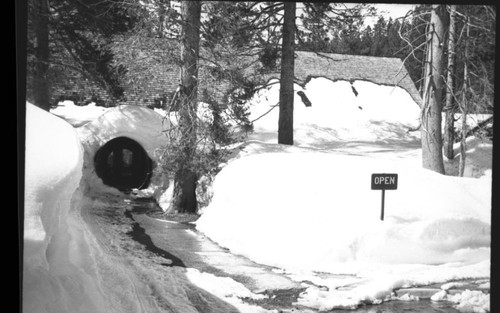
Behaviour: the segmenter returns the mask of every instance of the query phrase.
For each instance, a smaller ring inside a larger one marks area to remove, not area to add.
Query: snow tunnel
[[[114,187],[122,191],[127,191],[135,188],[139,189],[143,189],[148,187],[151,179],[153,163],[142,146],[136,141],[127,137],[118,137],[109,141],[100,148],[95,154],[94,163],[97,176],[101,178],[106,185]]]

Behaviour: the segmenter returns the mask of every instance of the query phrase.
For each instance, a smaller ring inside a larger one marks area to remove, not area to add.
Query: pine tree
[[[294,99],[294,39],[296,11],[296,6],[295,2],[285,2],[284,7],[283,36],[282,50],[281,69],[280,83],[279,106],[278,137],[278,143],[282,144],[293,145],[293,121]]]
[[[54,0],[48,1],[36,0],[29,3],[31,13],[28,17],[27,67],[27,76],[33,78],[42,75],[41,72],[45,72],[42,83],[38,77],[33,84],[27,86],[27,99],[38,98],[41,89],[45,90],[47,100],[43,100],[45,107],[50,107],[48,96],[51,90],[52,81],[67,79],[66,72],[70,71],[78,73],[87,79],[93,81],[109,92],[113,97],[120,97],[123,91],[119,84],[119,78],[122,73],[111,65],[114,56],[108,45],[114,35],[128,31],[134,26],[135,20],[134,15],[136,11],[124,5],[122,1],[76,0]],[[43,37],[44,44],[36,42]],[[43,88],[37,87],[39,83],[43,84]],[[42,36],[40,32],[45,32]]]
[[[180,73],[181,79],[179,121],[180,142],[182,143],[181,152],[177,161],[178,168],[175,174],[174,191],[171,203],[173,211],[195,213],[197,209],[196,187],[196,183],[198,179],[198,174],[192,167],[193,157],[197,148],[197,118],[198,68],[200,33],[201,1],[183,1],[181,5],[182,22],[181,49],[181,66]]]

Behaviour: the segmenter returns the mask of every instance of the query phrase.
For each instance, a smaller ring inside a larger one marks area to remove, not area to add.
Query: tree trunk
[[[454,115],[455,111],[454,106],[454,81],[453,79],[454,75],[455,45],[455,27],[456,5],[450,5],[450,21],[449,28],[448,51],[448,59],[447,82],[446,104],[445,106],[446,115],[444,132],[444,152],[447,159],[452,160],[454,157],[454,152],[453,148],[454,142]]]
[[[444,84],[443,79],[443,63],[442,59],[443,51],[443,41],[444,29],[441,17],[443,10],[443,5],[433,5],[432,10],[430,23],[427,35],[427,51],[425,71],[424,100],[422,115],[421,139],[422,143],[422,157],[423,167],[439,173],[444,174],[444,168],[442,148],[443,144],[442,139],[441,125],[442,119],[441,115],[442,111],[442,96]]]
[[[465,43],[464,56],[464,72],[462,94],[462,102],[460,106],[462,117],[461,139],[460,144],[460,150],[459,171],[458,176],[463,177],[465,169],[466,155],[466,148],[467,126],[467,121],[468,105],[467,100],[468,78],[468,52],[469,20],[467,16],[466,23],[466,35],[464,39]]]
[[[47,0],[34,0],[33,25],[35,31],[36,43],[34,54],[36,60],[33,78],[33,96],[35,105],[47,111],[50,111],[49,88],[47,75],[49,66],[49,17],[48,3]]]
[[[200,32],[200,25],[201,5],[201,1],[181,1],[181,12],[183,19],[182,29],[181,62],[181,87],[180,96],[181,104],[179,110],[179,126],[182,145],[182,156],[179,160],[179,168],[175,175],[175,179],[172,205],[174,206],[173,211],[194,213],[197,209],[197,201],[195,192],[198,175],[193,168],[192,163],[194,154],[196,150],[197,112],[197,93],[198,63]]]
[[[281,72],[280,81],[279,107],[278,136],[278,144],[284,144],[293,145],[293,126],[294,94],[294,40],[296,9],[296,2],[284,2],[284,9],[283,35],[282,46]]]

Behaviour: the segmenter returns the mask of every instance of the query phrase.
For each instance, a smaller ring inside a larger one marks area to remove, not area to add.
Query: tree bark
[[[446,113],[444,133],[444,153],[448,160],[452,160],[454,157],[454,152],[453,148],[454,142],[454,115],[455,111],[454,106],[454,74],[455,68],[454,64],[455,58],[455,27],[456,5],[450,5],[450,22],[449,27],[448,50],[448,60],[447,79],[446,108]]]
[[[278,138],[278,143],[281,144],[293,145],[293,121],[294,99],[294,48],[296,8],[296,2],[285,2],[284,7],[283,37],[282,44],[282,51],[280,84],[279,105]]]
[[[467,99],[468,79],[468,53],[469,45],[468,41],[469,33],[469,20],[467,16],[466,23],[466,34],[464,39],[465,43],[464,56],[464,72],[462,94],[462,102],[460,106],[462,117],[461,137],[460,146],[460,150],[459,171],[458,175],[463,178],[465,170],[466,154],[466,147],[467,127],[467,123],[468,103]]]
[[[179,212],[184,212],[195,213],[197,209],[196,188],[198,175],[192,167],[193,156],[196,150],[197,112],[198,59],[199,53],[200,29],[201,1],[181,1],[181,13],[183,17],[181,55],[181,89],[180,94],[181,104],[179,110],[179,124],[182,146],[182,150],[179,167],[175,175],[175,179],[172,205],[174,206],[173,210]]]
[[[35,105],[47,111],[50,111],[49,86],[47,74],[49,67],[49,17],[48,0],[34,0],[33,25],[35,31],[36,41],[36,45],[34,53],[36,61],[33,78],[33,100]]]
[[[431,18],[427,35],[427,51],[425,71],[424,100],[422,115],[421,140],[422,142],[422,159],[423,167],[439,173],[444,174],[444,168],[442,148],[443,144],[442,139],[441,125],[442,119],[441,115],[442,111],[442,97],[444,84],[443,77],[443,43],[444,29],[441,17],[443,13],[443,5],[432,5]]]

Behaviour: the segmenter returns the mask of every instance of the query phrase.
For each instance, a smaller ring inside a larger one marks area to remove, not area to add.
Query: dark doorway
[[[152,161],[147,154],[141,145],[132,139],[125,137],[119,137],[109,141],[97,151],[94,160],[96,174],[102,179],[105,184],[116,188],[123,191],[128,191],[135,188],[139,189],[143,189],[148,187],[150,181],[152,168]]]

